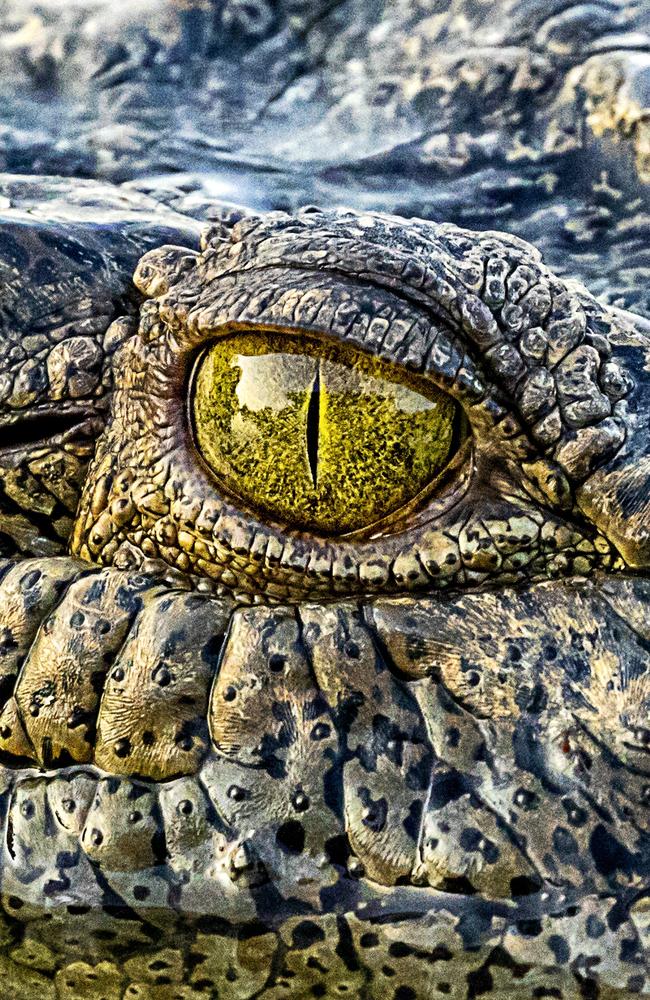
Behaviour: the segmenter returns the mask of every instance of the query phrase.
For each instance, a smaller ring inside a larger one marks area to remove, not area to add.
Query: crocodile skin
[[[650,695],[647,667],[647,433],[642,418],[649,344],[642,320],[600,304],[582,287],[554,276],[531,246],[510,236],[349,212],[227,217],[204,233],[199,253],[182,221],[147,202],[132,206],[141,234],[164,219],[190,247],[166,246],[145,253],[134,272],[140,303],[122,280],[127,233],[112,216],[113,243],[99,249],[124,313],[94,336],[81,330],[88,299],[69,297],[40,340],[5,338],[8,379],[1,419],[11,435],[37,430],[3,451],[5,503],[0,518],[7,556],[0,564],[0,749],[2,769],[0,893],[9,932],[21,938],[10,957],[11,990],[55,989],[51,996],[335,996],[584,996],[629,996],[646,989]],[[347,341],[401,369],[414,370],[458,401],[471,431],[443,490],[372,537],[324,538],[265,520],[223,492],[199,461],[186,428],[187,376],[200,345],[232,322]],[[82,439],[92,457],[78,468],[80,499],[70,529],[70,555],[50,528],[43,499],[70,481],[57,466]],[[58,404],[72,416],[65,431],[47,437],[47,423]],[[65,222],[70,244],[87,238],[71,204]],[[36,239],[58,221],[30,223]]]
[[[648,390],[648,22],[646,4],[633,2],[366,0],[141,0],[137,4],[5,0],[0,15],[0,232],[0,1000],[240,1000],[347,996],[360,1000],[595,998],[622,1000],[650,993],[649,918],[650,695],[647,678],[649,529]],[[200,457],[187,415],[196,356],[221,331],[239,326],[312,337],[367,353],[453,397],[469,432],[435,491],[370,531],[339,538],[290,528],[224,490]],[[312,201],[357,211],[299,209]]]

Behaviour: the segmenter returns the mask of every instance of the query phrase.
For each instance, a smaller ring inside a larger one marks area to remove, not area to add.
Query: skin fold
[[[128,210],[104,192],[94,211],[106,220],[100,242],[72,203],[24,225],[9,213],[0,248],[34,269],[52,260],[69,282],[3,336],[0,625],[2,898],[10,995],[68,997],[494,996],[626,997],[646,992],[650,690],[647,666],[648,537],[647,328],[641,318],[599,303],[583,286],[552,274],[533,247],[514,236],[350,211],[253,214],[227,213],[200,236],[192,221],[134,196]],[[265,514],[224,487],[201,453],[191,416],[196,361],[208,345],[242,330],[377,359],[386,373],[453,400],[464,429],[432,487],[365,530],[318,533]]]

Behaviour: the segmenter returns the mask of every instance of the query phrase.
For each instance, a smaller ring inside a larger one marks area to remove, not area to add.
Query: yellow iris
[[[309,337],[263,332],[242,332],[215,341],[199,360],[193,385],[192,412],[196,443],[206,463],[226,489],[259,511],[289,525],[328,534],[348,533],[372,525],[411,501],[447,464],[458,410],[453,400],[424,381],[377,359],[340,345]]]

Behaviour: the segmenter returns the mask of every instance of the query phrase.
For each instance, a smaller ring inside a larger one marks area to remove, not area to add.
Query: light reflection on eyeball
[[[361,352],[314,337],[251,330],[215,339],[197,361],[191,389],[190,408],[196,446],[212,473],[228,492],[272,519],[293,528],[338,535],[365,529],[407,505],[445,469],[457,440],[461,411],[453,399],[424,379]]]

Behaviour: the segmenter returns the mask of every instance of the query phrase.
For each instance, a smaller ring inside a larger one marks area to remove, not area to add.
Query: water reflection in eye
[[[227,489],[263,513],[294,526],[329,533],[343,533],[369,526],[409,501],[441,471],[448,459],[459,409],[453,400],[429,383],[377,358],[311,338],[251,331],[216,340],[199,361],[193,385],[192,412],[196,443],[207,464]]]

